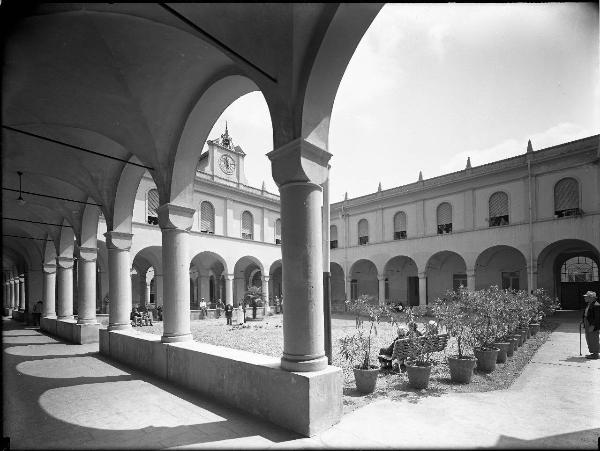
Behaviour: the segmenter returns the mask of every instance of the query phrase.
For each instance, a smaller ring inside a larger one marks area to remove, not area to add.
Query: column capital
[[[25,278],[23,273],[22,275],[21,273],[21,276],[20,274],[18,278],[19,282],[20,283],[24,283]]]
[[[467,277],[474,277],[475,275],[475,269],[467,269],[466,272]]]
[[[50,264],[44,264],[43,268],[43,272],[48,274],[52,274],[56,272],[56,265]]]
[[[234,280],[235,276],[235,274],[225,274],[224,277],[227,278],[225,279],[230,281]]]
[[[380,281],[384,281],[386,278],[387,277],[383,274],[379,274],[378,273],[377,278]]]
[[[60,256],[56,258],[57,263],[57,267],[59,267],[65,269],[70,269],[74,266],[74,261],[72,257],[68,257]]]
[[[266,154],[271,161],[272,165],[272,175],[277,185],[280,186],[296,182],[311,183],[321,185],[327,180],[329,172],[328,167],[328,163],[332,154],[316,146],[301,138],[298,138]]]
[[[262,280],[266,282],[268,282],[270,279],[270,275],[264,275],[266,276],[261,276]]]
[[[193,224],[193,217],[196,211],[195,209],[168,203],[166,203],[157,208],[157,212],[159,217],[159,225],[161,229],[178,229],[187,231],[190,230]]]
[[[425,279],[426,277],[426,272],[418,272],[418,278],[421,279]]]
[[[106,245],[108,249],[130,250],[133,234],[121,232],[113,231],[109,231],[104,234],[106,238]]]
[[[97,258],[97,248],[80,247],[79,250],[79,259],[88,262],[95,262]]]

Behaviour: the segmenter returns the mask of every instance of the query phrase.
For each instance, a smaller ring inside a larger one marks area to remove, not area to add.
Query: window
[[[495,192],[489,199],[489,227],[493,227],[507,225],[509,224],[508,197],[505,192]]]
[[[244,211],[242,215],[242,238],[244,239],[253,240],[253,218],[252,214],[248,211]]]
[[[156,285],[155,278],[153,278],[150,283],[150,302],[151,304],[155,304],[156,302]]]
[[[450,204],[446,202],[439,204],[437,211],[437,234],[448,234],[452,232],[452,208]]]
[[[467,287],[467,275],[462,273],[458,273],[460,274],[453,274],[453,289],[454,291],[458,291],[460,286]]]
[[[337,226],[331,224],[330,229],[330,249],[334,249],[338,248]]]
[[[357,279],[352,279],[351,282],[351,289],[350,298],[354,300],[358,298],[358,283]]]
[[[150,189],[147,194],[147,223],[149,224],[158,225],[158,216],[157,209],[159,205],[159,195],[157,189]]]
[[[359,245],[364,245],[368,244],[369,239],[368,222],[366,219],[361,219],[358,223],[358,227]]]
[[[203,201],[201,204],[201,218],[200,231],[203,233],[214,234],[215,214],[213,205],[207,201]]]
[[[406,214],[402,211],[397,213],[394,217],[394,240],[407,239],[406,228]]]
[[[518,290],[520,289],[519,280],[519,272],[502,272],[502,289],[509,289]]]
[[[562,265],[561,272],[561,282],[594,282],[599,280],[598,264],[590,258],[578,256],[568,260]]]
[[[275,223],[275,243],[277,244],[281,244],[281,220],[278,218]]]
[[[581,214],[579,207],[579,189],[578,182],[572,178],[562,178],[554,187],[554,215],[559,218]]]

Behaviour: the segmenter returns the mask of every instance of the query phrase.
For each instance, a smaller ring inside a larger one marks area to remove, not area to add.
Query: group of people
[[[438,324],[432,320],[425,325],[425,331],[423,332],[418,329],[418,324],[414,321],[409,321],[406,326],[401,325],[397,329],[397,336],[388,347],[380,348],[378,359],[382,368],[392,368],[393,363],[392,358],[395,342],[399,340],[419,337],[425,335],[434,335],[438,334],[439,330]],[[404,373],[406,366],[404,361],[398,362],[399,369]]]
[[[130,315],[131,325],[135,327],[140,326],[152,326],[153,324],[152,319],[152,315],[147,311],[140,312],[137,307],[134,307]]]

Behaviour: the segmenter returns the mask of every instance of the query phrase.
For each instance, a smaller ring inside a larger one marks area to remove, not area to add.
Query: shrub
[[[438,320],[446,329],[449,334],[457,339],[458,351],[458,357],[461,358],[466,355],[468,350],[472,350],[474,343],[473,331],[474,321],[474,313],[471,298],[473,293],[461,286],[458,291],[448,290],[444,298],[434,300],[433,311]]]

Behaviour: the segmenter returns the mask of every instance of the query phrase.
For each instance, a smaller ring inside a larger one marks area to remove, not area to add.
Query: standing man
[[[34,326],[40,326],[40,323],[41,315],[43,311],[43,303],[42,301],[38,301],[34,306],[33,310]]]
[[[596,293],[592,291],[589,291],[584,294],[584,299],[587,304],[583,314],[583,321],[586,340],[590,354],[585,356],[588,359],[598,359],[600,346],[599,342],[600,326],[600,305],[598,302]]]
[[[233,305],[229,304],[226,304],[225,307],[225,314],[227,323],[225,324],[229,325],[232,325],[232,319],[233,309]]]
[[[203,319],[206,318],[207,314],[207,306],[204,298],[201,298],[201,300],[199,304],[199,306],[203,316]]]

